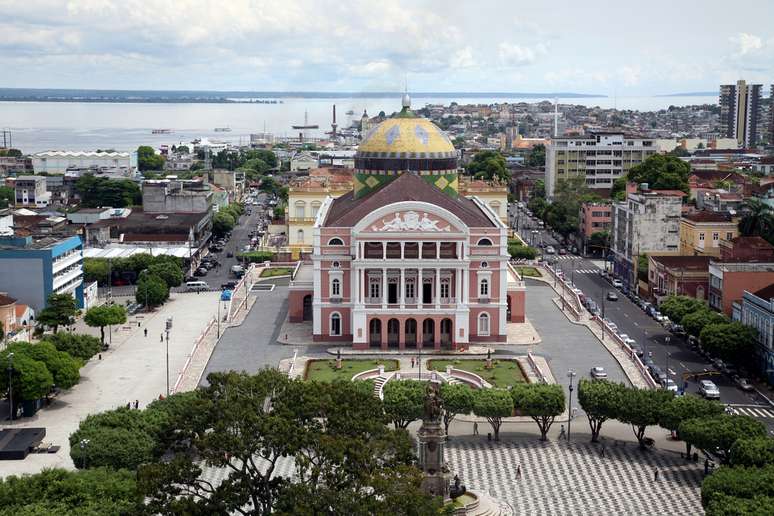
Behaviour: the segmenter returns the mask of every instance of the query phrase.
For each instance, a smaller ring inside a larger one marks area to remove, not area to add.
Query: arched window
[[[342,239],[336,237],[329,240],[328,245],[333,246],[339,246],[344,245],[344,243]]]
[[[491,246],[493,245],[491,240],[488,238],[482,238],[478,241],[477,245],[482,246]]]
[[[296,201],[295,204],[295,217],[298,218],[303,218],[305,217],[305,213],[306,203],[303,201]]]
[[[337,312],[333,312],[330,317],[330,336],[340,336],[342,331],[341,322],[341,315]]]
[[[340,263],[339,261],[336,261],[332,262],[332,268],[337,269],[341,268],[340,267]]]
[[[480,297],[488,297],[489,295],[489,280],[485,278],[480,280],[480,282],[479,293]]]
[[[337,297],[341,295],[341,281],[338,279],[333,279],[331,283],[331,296],[335,296]]]
[[[311,207],[312,217],[316,217],[317,214],[322,204],[318,201],[312,201],[311,203]]]
[[[303,243],[304,241],[304,231],[301,229],[300,228],[297,232],[297,243]]]
[[[490,319],[488,313],[481,313],[478,318],[478,336],[488,336],[490,333]]]
[[[480,267],[483,268],[488,268],[488,262],[484,261],[482,261]]]

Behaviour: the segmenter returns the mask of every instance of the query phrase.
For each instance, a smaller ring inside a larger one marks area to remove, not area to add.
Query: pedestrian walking
[[[141,322],[139,321],[137,322],[138,328],[141,327]]]
[[[146,327],[144,330],[144,335],[147,339],[148,334],[148,330]]]
[[[561,425],[560,430],[559,439],[567,439],[565,427],[564,425]]]
[[[102,360],[102,355],[100,352],[98,356],[99,360]]]
[[[131,409],[131,402],[128,402],[126,406],[127,409]]]
[[[603,457],[605,457],[605,453],[606,449],[605,445],[603,444],[601,448],[600,456]]]
[[[476,421],[474,421],[473,426],[473,435],[479,435],[478,424]]]
[[[521,464],[517,465],[516,476],[516,478],[520,480],[522,477]]]
[[[654,472],[654,481],[658,481],[659,479],[659,473],[658,469],[655,469]]]
[[[163,343],[164,339],[164,335],[165,334],[161,333],[160,338],[160,342]]]
[[[139,400],[135,400],[134,404],[134,408],[137,409],[139,408]]]

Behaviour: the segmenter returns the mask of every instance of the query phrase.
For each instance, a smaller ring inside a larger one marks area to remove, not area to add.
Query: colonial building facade
[[[370,130],[356,156],[355,189],[340,197],[326,199],[318,211],[314,225],[312,262],[301,266],[290,286],[290,321],[312,320],[314,340],[352,342],[354,347],[455,349],[473,342],[507,342],[507,322],[524,322],[525,285],[508,262],[507,228],[491,207],[479,198],[459,195],[456,152],[447,136],[430,122],[412,115],[406,95],[401,113]]]

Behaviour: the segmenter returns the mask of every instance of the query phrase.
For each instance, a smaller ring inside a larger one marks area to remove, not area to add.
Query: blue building
[[[760,358],[761,371],[764,372],[769,383],[774,384],[774,283],[753,293],[745,291],[741,302],[735,302],[733,306],[733,319],[738,321],[757,330],[758,354]]]
[[[78,307],[82,308],[84,300],[83,289],[83,245],[80,236],[61,237],[49,236],[39,238],[17,237],[0,238],[0,290],[15,298],[21,303],[29,305],[37,312],[45,307],[47,297],[52,293],[70,293],[75,297]]]

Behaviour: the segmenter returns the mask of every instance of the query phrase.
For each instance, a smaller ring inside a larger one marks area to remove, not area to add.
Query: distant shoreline
[[[206,91],[160,91],[48,89],[0,88],[0,102],[68,102],[141,103],[264,103],[285,99],[310,99],[397,98],[402,92],[298,92],[288,91],[284,92]],[[575,98],[607,98],[607,95],[566,92],[535,93],[531,92],[412,92],[411,96],[418,99],[424,98],[449,99],[482,98],[545,99],[552,98],[570,99]]]

